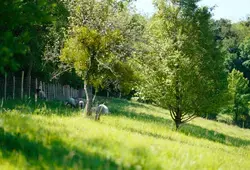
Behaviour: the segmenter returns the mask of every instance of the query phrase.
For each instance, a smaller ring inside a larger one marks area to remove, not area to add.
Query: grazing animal
[[[101,113],[102,114],[108,114],[109,112],[109,110],[107,106],[103,104],[100,104],[96,109],[96,113],[95,120],[100,120]]]
[[[83,99],[79,98],[71,98],[73,97],[69,98],[68,99],[65,103],[65,105],[67,105],[75,108],[79,106],[82,110],[84,107],[84,103]]]
[[[81,110],[82,109],[84,108],[84,101],[83,100],[79,100],[78,104]]]
[[[41,99],[47,100],[45,99],[47,98],[45,92],[44,91],[40,89],[36,89],[37,96]]]
[[[65,103],[65,105],[66,105],[76,108],[77,107],[77,103],[75,99],[71,97],[70,98],[69,97]]]

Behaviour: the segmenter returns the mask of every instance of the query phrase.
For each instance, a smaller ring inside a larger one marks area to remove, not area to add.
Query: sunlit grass
[[[73,111],[57,104],[40,104],[38,108],[31,104],[29,106],[25,105],[11,106],[12,110],[3,111],[0,116],[0,169],[151,169],[226,169],[250,169],[250,130],[246,130],[216,122],[199,118],[184,126],[178,131],[174,131],[174,126],[166,110],[159,108],[153,106],[113,99],[107,102],[112,114],[101,117],[101,121],[97,122],[90,118],[84,117],[80,111]]]

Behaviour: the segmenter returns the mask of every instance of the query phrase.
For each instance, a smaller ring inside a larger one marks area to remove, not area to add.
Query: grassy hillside
[[[198,118],[183,127],[177,132],[174,130],[174,125],[171,120],[167,111],[163,109],[138,103],[112,99],[108,103],[112,114],[101,117],[101,121],[97,122],[90,118],[82,116],[80,112],[65,108],[56,104],[41,104],[36,107],[31,103],[13,105],[13,103],[4,106],[12,109],[1,109],[0,118],[0,169],[139,169],[186,169],[223,169],[228,170],[243,169],[241,170],[250,169],[250,130],[246,130],[216,122]]]

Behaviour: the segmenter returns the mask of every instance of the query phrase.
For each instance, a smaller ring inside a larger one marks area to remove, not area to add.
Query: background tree
[[[13,72],[23,70],[27,73],[27,77],[33,74],[42,79],[46,80],[50,71],[46,66],[45,68],[43,63],[42,58],[44,52],[44,48],[47,42],[46,35],[50,32],[50,28],[56,23],[62,20],[61,16],[65,14],[65,8],[63,3],[59,0],[54,0],[48,1],[44,0],[28,1],[16,0],[11,1],[5,1],[1,2],[0,17],[1,15],[0,27],[1,31],[0,36],[0,53],[1,57],[0,70],[1,73],[6,72]]]
[[[216,29],[216,36],[218,41],[222,43],[222,47],[221,50],[222,52],[225,56],[225,65],[228,71],[229,72],[230,72],[234,69],[238,70],[243,73],[246,78],[250,79],[249,63],[248,48],[249,44],[250,28],[248,24],[246,24],[250,22],[247,20],[232,24],[230,20],[220,19],[222,20],[215,21]]]
[[[240,124],[244,126],[244,122],[249,118],[249,112],[248,103],[250,99],[249,90],[249,82],[245,77],[244,79],[243,73],[240,72],[234,69],[233,69],[231,73],[229,74],[228,79],[228,86],[229,92],[231,99],[230,111],[233,113],[233,117],[234,123],[238,125]]]

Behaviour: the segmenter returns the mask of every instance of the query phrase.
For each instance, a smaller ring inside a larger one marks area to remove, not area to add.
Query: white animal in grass
[[[95,109],[96,114],[95,119],[96,120],[100,120],[101,113],[102,114],[108,114],[109,112],[109,110],[107,106],[103,104],[98,105]]]
[[[65,105],[71,106],[72,107],[76,107],[77,105],[77,103],[75,99],[71,97],[70,98],[69,97],[65,103]]]
[[[81,99],[76,99],[71,97],[69,98],[68,99],[65,103],[65,105],[68,105],[75,108],[78,106],[82,109],[84,108],[84,101]]]
[[[37,94],[38,98],[43,99],[47,100],[45,99],[47,98],[46,95],[44,91],[40,89],[36,89]]]
[[[84,100],[82,99],[78,99],[78,104],[80,108],[80,109],[84,109]]]

